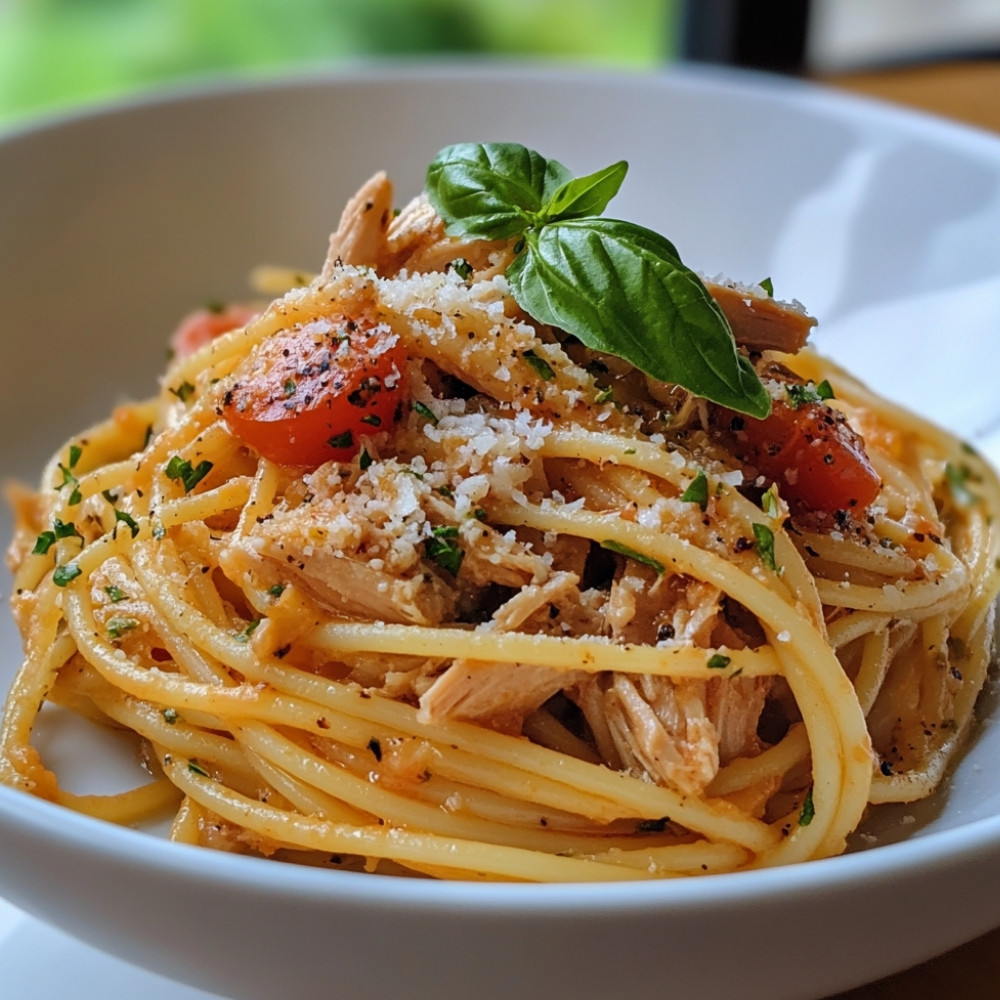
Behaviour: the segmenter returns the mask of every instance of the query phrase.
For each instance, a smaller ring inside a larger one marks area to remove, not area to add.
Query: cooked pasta
[[[15,491],[14,608],[26,656],[5,704],[0,762],[4,783],[116,823],[136,823],[169,810],[175,840],[321,866],[462,879],[573,881],[683,876],[798,862],[840,853],[872,803],[910,801],[933,793],[970,728],[992,655],[1000,492],[987,463],[947,433],[885,401],[798,342],[809,318],[754,289],[707,283],[773,401],[772,417],[759,421],[652,378],[531,318],[513,301],[505,275],[515,241],[450,237],[424,196],[393,216],[390,182],[379,174],[350,202],[316,278],[262,270],[256,283],[274,300],[188,321],[155,399],[118,407],[108,420],[72,438],[50,461],[37,492]],[[39,712],[48,701],[135,736],[150,783],[115,796],[67,793],[31,743]]]

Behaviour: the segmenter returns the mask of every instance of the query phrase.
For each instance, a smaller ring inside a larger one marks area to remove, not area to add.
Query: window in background
[[[375,56],[450,54],[560,58],[644,68],[658,65],[673,51],[672,0],[0,0],[0,120],[119,95],[174,81],[228,72],[265,73]]]

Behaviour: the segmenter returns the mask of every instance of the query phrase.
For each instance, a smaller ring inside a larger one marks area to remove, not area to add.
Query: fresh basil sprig
[[[739,353],[725,316],[696,274],[684,265],[671,241],[637,224],[600,217],[626,176],[627,164],[623,161],[577,179],[561,164],[514,143],[461,143],[444,148],[429,165],[426,180],[427,195],[451,235],[496,240],[517,238],[516,255],[506,272],[513,298],[534,319],[575,336],[588,347],[623,358],[653,378],[684,387],[692,393],[754,417],[767,417],[772,402],[749,361]]]

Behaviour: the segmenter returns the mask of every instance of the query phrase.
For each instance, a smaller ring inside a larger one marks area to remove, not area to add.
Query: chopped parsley
[[[413,408],[416,413],[432,424],[436,425],[439,421],[436,415],[427,405],[420,401],[413,402]]]
[[[79,489],[79,481],[74,471],[82,455],[82,447],[74,444],[68,448],[68,460],[66,465],[59,463],[58,468],[62,475],[62,482],[58,484],[60,488],[69,485],[73,487],[67,500],[70,505],[75,505],[81,502],[82,495]]]
[[[244,643],[248,642],[257,628],[258,628],[262,620],[258,618],[250,621],[243,630],[236,635],[236,641]]]
[[[773,571],[777,571],[774,542],[774,534],[771,528],[764,524],[754,523],[752,526],[758,555],[766,567]]]
[[[798,826],[809,826],[815,815],[815,810],[813,800],[813,789],[810,787],[804,799],[798,819]]]
[[[53,573],[53,581],[57,586],[64,587],[70,582],[81,574],[81,568],[73,562],[65,565],[56,567]]]
[[[333,448],[338,449],[349,448],[353,446],[354,440],[352,431],[349,429],[329,438],[327,443]]]
[[[176,387],[170,387],[169,391],[174,395],[182,402],[186,403],[191,399],[195,392],[195,386],[186,380]]]
[[[178,711],[174,708],[164,708],[161,713],[164,720],[168,725],[173,725],[178,721],[179,715]]]
[[[665,573],[665,566],[659,561],[654,558],[637,551],[612,539],[607,539],[600,542],[601,547],[605,549],[627,557],[650,567],[654,569],[658,575]]]
[[[819,403],[834,398],[834,392],[828,380],[824,380],[817,384],[810,382],[803,384],[785,384],[786,394],[792,406],[796,409],[804,405]]]
[[[595,404],[602,404],[612,400],[614,391],[612,387],[608,387],[599,391],[595,398]]]
[[[122,589],[115,585],[112,584],[105,586],[104,590],[112,603],[117,603],[127,598],[127,594]]]
[[[272,598],[277,599],[281,597],[287,585],[279,583],[270,587],[267,592]]]
[[[132,516],[125,512],[115,508],[114,512],[116,523],[124,523],[130,530],[133,539],[138,535],[140,530],[138,524]]]
[[[74,522],[67,522],[65,523],[58,519],[55,519],[53,532],[56,539],[63,539],[73,537],[82,538],[75,526]]]
[[[539,356],[533,350],[524,351],[522,357],[542,379],[549,382],[555,378],[555,372],[547,361]]]
[[[703,471],[699,471],[696,476],[684,491],[681,497],[681,501],[694,503],[698,505],[703,512],[707,509],[709,497],[709,489],[707,477]]]
[[[449,266],[463,280],[467,280],[473,272],[473,268],[465,258],[459,257],[452,261]]]
[[[196,760],[190,759],[187,763],[188,770],[197,775],[207,778],[211,777],[210,773]]]
[[[36,539],[32,550],[32,554],[39,555],[46,555],[55,543],[56,539],[55,533],[49,529],[40,533]]]
[[[116,616],[109,618],[106,624],[108,637],[113,640],[119,639],[124,634],[137,628],[140,624],[139,620],[131,617],[121,616]]]
[[[764,289],[769,298],[774,298],[774,291],[772,279],[767,277],[758,282],[759,286]]]
[[[731,657],[717,653],[711,656],[707,662],[707,667],[710,669],[725,669],[731,661]]]
[[[779,499],[776,485],[772,484],[764,493],[761,498],[761,506],[763,511],[771,518],[777,518],[780,514],[780,510]]]
[[[963,464],[958,465],[948,462],[945,467],[946,480],[955,502],[966,507],[979,503],[980,497],[969,488],[969,482],[972,477],[972,473],[968,466]]]
[[[432,561],[456,577],[464,558],[464,551],[458,541],[459,529],[451,524],[434,527],[431,537],[425,541],[425,555]]]
[[[165,469],[165,473],[168,478],[182,483],[185,493],[190,493],[214,466],[209,460],[203,460],[196,466],[192,466],[191,462],[174,455],[168,462]]]

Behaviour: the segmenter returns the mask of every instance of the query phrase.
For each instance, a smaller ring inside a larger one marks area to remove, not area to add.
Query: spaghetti
[[[380,174],[349,204],[321,274],[312,279],[262,271],[257,284],[278,296],[270,304],[188,322],[156,398],[125,407],[59,449],[36,492],[15,495],[14,608],[26,654],[3,713],[0,773],[5,783],[105,819],[129,824],[172,809],[174,839],[316,865],[463,879],[573,881],[682,876],[796,862],[840,853],[871,803],[913,800],[933,792],[970,727],[990,661],[997,579],[999,483],[984,461],[947,433],[881,399],[809,349],[762,347],[738,339],[775,403],[771,418],[757,422],[646,376],[531,319],[512,301],[504,274],[512,242],[451,238],[423,197],[392,217],[389,182]],[[152,781],[120,796],[78,796],[63,790],[30,741],[38,714],[47,701],[136,735]],[[718,302],[744,308],[748,296],[715,285]],[[757,288],[757,314],[783,310]]]

